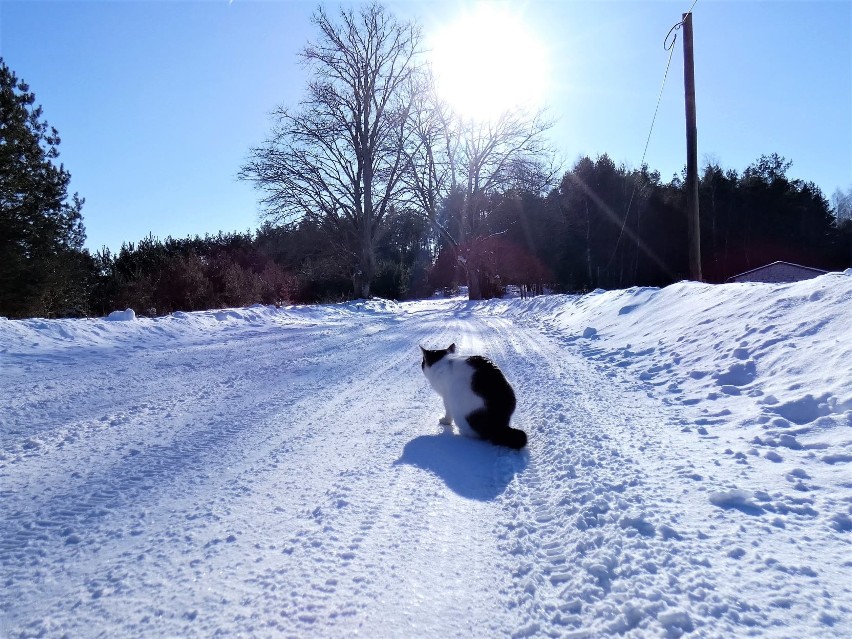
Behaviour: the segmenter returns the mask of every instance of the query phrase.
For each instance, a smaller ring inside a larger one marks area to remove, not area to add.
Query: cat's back
[[[516,401],[513,389],[498,366],[486,357],[477,355],[465,358],[465,363],[472,370],[471,381],[471,388],[473,392],[485,399],[487,405],[495,408],[499,407],[510,411],[514,410]]]

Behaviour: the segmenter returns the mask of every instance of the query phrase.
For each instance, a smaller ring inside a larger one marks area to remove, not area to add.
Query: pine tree
[[[57,167],[60,139],[57,130],[42,119],[42,108],[35,105],[35,97],[25,82],[18,79],[0,57],[0,315],[23,317],[38,314],[52,315],[70,310],[62,307],[76,303],[67,298],[67,291],[78,288],[70,274],[79,271],[72,266],[79,263],[85,235],[81,214],[83,201],[76,193],[69,199],[67,192],[70,175],[61,163]]]

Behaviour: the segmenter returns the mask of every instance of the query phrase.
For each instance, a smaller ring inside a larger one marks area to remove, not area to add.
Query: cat
[[[495,444],[521,450],[527,443],[527,436],[524,431],[510,427],[509,423],[516,406],[516,399],[513,389],[499,368],[487,358],[480,356],[463,356],[456,354],[456,344],[452,344],[445,350],[427,350],[422,347],[422,371],[432,387],[443,399],[446,414],[439,420],[441,424],[449,426],[454,420],[462,434],[474,434]]]

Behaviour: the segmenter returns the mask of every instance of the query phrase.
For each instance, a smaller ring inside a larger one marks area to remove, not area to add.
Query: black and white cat
[[[451,344],[447,349],[433,350],[421,349],[423,357],[421,367],[425,376],[433,388],[443,399],[446,414],[440,420],[440,424],[449,425],[454,421],[462,434],[474,434],[493,443],[521,450],[527,443],[527,436],[524,431],[510,427],[509,423],[516,406],[516,399],[512,388],[498,367],[487,358],[480,356],[463,356],[456,354],[456,344]]]

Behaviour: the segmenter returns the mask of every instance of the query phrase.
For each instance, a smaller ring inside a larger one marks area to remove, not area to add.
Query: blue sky
[[[262,142],[270,130],[269,113],[279,104],[296,105],[307,81],[296,55],[315,34],[310,19],[317,2],[237,0],[151,1],[0,0],[0,54],[15,73],[29,83],[49,122],[62,134],[61,160],[72,174],[71,189],[87,199],[83,212],[89,249],[119,248],[123,241],[137,241],[150,233],[160,238],[256,229],[259,224],[258,193],[235,177],[251,146]],[[699,161],[711,159],[740,172],[762,154],[776,152],[793,161],[790,176],[815,182],[829,199],[835,188],[852,188],[852,3],[845,0],[804,2],[699,0],[694,9]],[[668,57],[662,41],[691,1],[552,1],[510,2],[525,24],[545,44],[551,69],[545,100],[555,121],[551,141],[568,167],[580,156],[607,153],[618,163],[639,165]],[[646,160],[666,181],[685,164],[682,49],[679,37]],[[413,1],[385,3],[401,18],[417,18],[428,33],[448,24],[470,3]]]

